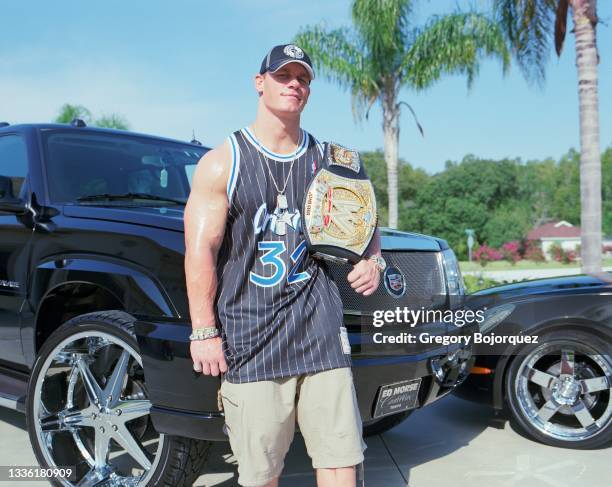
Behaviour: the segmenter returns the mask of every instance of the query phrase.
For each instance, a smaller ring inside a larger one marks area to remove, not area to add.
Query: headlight
[[[447,282],[449,295],[465,295],[465,287],[459,265],[455,255],[451,249],[447,249],[442,252],[442,260]]]
[[[480,332],[484,334],[489,331],[498,325],[506,319],[514,310],[516,306],[513,304],[506,304],[498,306],[484,311],[484,320],[479,324]]]

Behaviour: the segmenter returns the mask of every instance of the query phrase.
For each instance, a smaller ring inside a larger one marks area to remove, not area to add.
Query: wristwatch
[[[219,330],[213,326],[214,327],[193,328],[192,332],[189,338],[191,341],[196,340],[203,340],[219,336],[220,334]]]
[[[386,268],[387,265],[386,262],[382,256],[374,255],[373,255],[369,257],[369,260],[373,261],[380,272],[383,272]]]

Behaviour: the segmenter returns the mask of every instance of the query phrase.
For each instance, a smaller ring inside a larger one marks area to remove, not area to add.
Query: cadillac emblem
[[[407,288],[405,279],[403,274],[398,268],[394,266],[390,266],[385,270],[383,278],[385,287],[388,293],[395,298],[399,298],[405,295]]]

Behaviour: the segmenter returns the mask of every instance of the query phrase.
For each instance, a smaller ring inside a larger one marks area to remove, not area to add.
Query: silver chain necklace
[[[300,149],[302,142],[303,132],[301,132],[299,141],[297,145],[297,148],[293,155],[294,156],[290,166],[289,172],[282,188],[279,187],[271,170],[268,158],[263,152],[262,146],[258,139],[255,136],[255,139],[259,148],[258,155],[260,162],[264,162],[274,186],[277,192],[276,203],[277,201],[275,212],[280,214],[288,210],[288,202],[285,193],[288,182],[291,176],[294,165],[298,157],[296,157]],[[264,161],[261,158],[263,153]]]

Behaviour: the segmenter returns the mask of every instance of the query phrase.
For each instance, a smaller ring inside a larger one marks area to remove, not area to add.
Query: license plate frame
[[[418,406],[418,396],[422,380],[420,377],[416,379],[412,379],[400,381],[393,383],[382,385],[379,390],[374,411],[373,418],[378,418],[417,408]],[[389,390],[390,393],[384,392]]]

